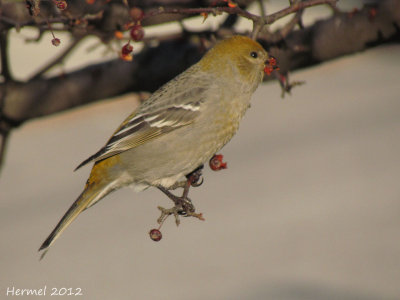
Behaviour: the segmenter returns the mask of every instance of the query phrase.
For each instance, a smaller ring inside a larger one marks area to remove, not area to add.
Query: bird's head
[[[230,80],[236,84],[239,82],[243,84],[248,85],[251,90],[255,89],[262,80],[264,73],[264,67],[268,64],[269,56],[265,49],[257,42],[245,36],[234,36],[218,43],[205,55],[199,63],[202,69],[225,79]]]

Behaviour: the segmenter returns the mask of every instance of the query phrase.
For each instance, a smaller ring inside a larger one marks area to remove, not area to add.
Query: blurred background
[[[0,181],[0,299],[6,298],[6,288],[38,289],[47,286],[47,298],[53,288],[82,289],[83,299],[252,299],[309,300],[320,299],[365,300],[400,299],[400,103],[399,99],[400,45],[387,45],[292,73],[291,80],[303,80],[307,83],[294,89],[291,96],[280,98],[280,88],[277,82],[264,83],[257,91],[237,135],[221,152],[228,163],[228,170],[213,172],[206,168],[204,185],[191,190],[191,196],[198,211],[204,214],[205,222],[190,218],[182,218],[180,227],[176,227],[172,217],[162,227],[163,239],[157,243],[150,240],[147,232],[157,225],[158,205],[169,207],[171,203],[158,191],[152,188],[139,194],[128,188],[117,191],[78,217],[40,262],[37,249],[81,191],[90,171],[90,166],[74,173],[73,169],[83,160],[98,150],[121,122],[137,104],[136,96],[130,95],[98,103],[57,115],[32,121],[13,131]],[[20,35],[16,34],[12,46],[13,72],[25,79],[41,62],[30,58],[42,55],[44,60],[59,50],[46,44],[24,44],[21,35],[30,33],[23,30]],[[83,45],[72,57],[66,69],[96,60],[107,58],[100,49],[88,53]],[[321,8],[311,10],[309,18],[324,16],[325,11]]]

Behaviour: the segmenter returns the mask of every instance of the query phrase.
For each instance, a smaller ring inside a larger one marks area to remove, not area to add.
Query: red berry
[[[131,38],[135,41],[139,41],[143,39],[144,35],[144,31],[141,25],[137,24],[132,27],[130,33]]]
[[[265,66],[264,71],[267,75],[271,75],[271,74],[273,70],[274,69],[269,66]]]
[[[275,57],[271,56],[270,57],[268,61],[270,66],[277,66],[277,62]]]
[[[161,240],[162,239],[162,235],[160,231],[157,229],[152,229],[149,233],[150,237],[152,240],[157,242]]]
[[[270,56],[270,57],[267,61],[267,63],[264,69],[264,72],[268,75],[269,75],[275,70],[279,70],[279,67],[277,65],[277,61],[274,57]]]
[[[210,168],[214,171],[218,171],[222,169],[226,169],[227,167],[227,163],[225,162],[223,162],[223,155],[219,154],[216,154],[211,158],[209,162]]]
[[[133,21],[137,22],[142,20],[144,16],[144,14],[143,10],[137,7],[134,7],[130,9],[129,13]]]
[[[52,44],[55,46],[59,46],[61,42],[60,39],[56,38],[53,38],[52,40]]]
[[[121,52],[123,56],[128,55],[133,51],[133,46],[128,43],[129,44],[125,44],[122,48]]]
[[[57,0],[55,3],[58,9],[63,10],[65,10],[67,7],[67,2],[64,0]]]

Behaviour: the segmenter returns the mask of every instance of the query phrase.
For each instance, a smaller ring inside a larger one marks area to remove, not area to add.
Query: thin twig
[[[177,14],[198,15],[202,13],[211,14],[215,16],[224,13],[235,14],[253,21],[253,30],[252,37],[255,38],[264,25],[269,25],[282,18],[288,15],[302,10],[306,8],[323,4],[335,7],[337,0],[305,0],[307,1],[294,3],[290,6],[279,11],[266,16],[259,16],[251,13],[243,9],[238,6],[234,7],[215,7],[193,8],[167,8],[161,7],[145,14],[144,19],[164,14]]]
[[[7,144],[9,135],[9,131],[4,131],[0,132],[0,172],[3,166],[4,159],[6,151]]]
[[[326,4],[334,8],[338,0],[308,0],[303,2],[298,2],[290,6],[270,15],[265,17],[264,20],[266,25],[273,24],[276,20],[280,19],[285,16],[306,8],[309,7]]]
[[[244,17],[251,20],[255,21],[260,17],[242,9],[238,6],[235,7],[215,7],[193,8],[165,8],[161,7],[157,9],[148,12],[144,15],[144,19],[149,18],[159,15],[166,14],[179,14],[194,15],[198,15],[201,13],[211,14],[215,16],[223,13],[234,14]]]
[[[150,18],[158,15],[165,14],[183,14],[194,15],[202,13],[217,15],[222,13],[235,14],[256,22],[261,19],[263,23],[268,25],[273,23],[277,20],[285,16],[293,13],[308,7],[326,4],[327,5],[334,6],[338,0],[307,0],[303,2],[294,3],[293,5],[264,17],[253,14],[243,9],[238,6],[234,7],[215,7],[193,8],[165,8],[161,7],[157,9],[151,11],[145,14],[144,18]]]
[[[302,14],[303,10],[299,10],[292,19],[281,28],[275,32],[272,33],[268,31],[264,30],[258,36],[258,38],[262,39],[271,43],[276,43],[285,38],[293,29],[298,24],[301,19]]]
[[[267,12],[266,13],[265,3],[264,5],[264,0],[258,0],[258,1],[260,12],[261,17],[265,18],[263,17],[265,17]]]
[[[7,83],[11,81],[12,78],[9,67],[9,63],[7,50],[8,42],[8,30],[4,30],[0,32],[0,42],[1,68],[1,74],[3,78],[4,82],[0,83],[0,170],[4,159],[6,146],[9,134],[9,130],[7,126],[2,122],[3,118],[3,111],[7,89]]]
[[[1,74],[4,80],[4,82],[11,81],[13,80],[10,70],[9,66],[8,51],[8,30],[4,30],[0,32],[0,45],[1,65]]]

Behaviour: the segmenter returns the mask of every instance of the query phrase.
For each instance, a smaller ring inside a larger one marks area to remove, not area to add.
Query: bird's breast
[[[221,141],[222,145],[225,145],[234,135],[237,131],[239,127],[240,121],[245,113],[249,106],[251,96],[243,95],[233,95],[229,97],[223,97],[215,110],[214,114],[215,130],[218,135],[217,139]]]

